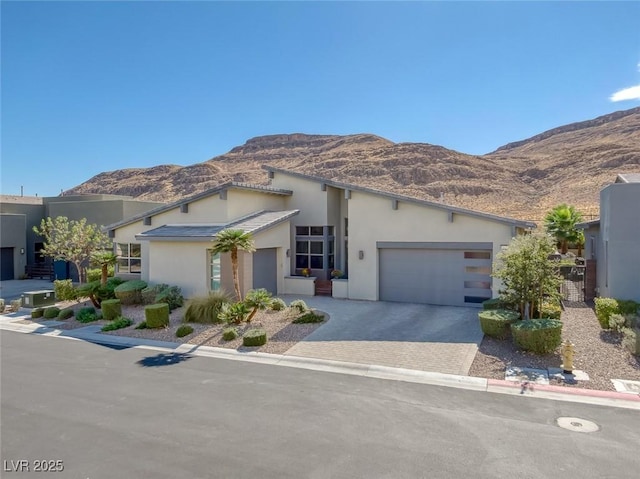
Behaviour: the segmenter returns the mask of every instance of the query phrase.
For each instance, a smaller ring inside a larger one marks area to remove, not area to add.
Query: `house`
[[[354,299],[395,301],[464,306],[478,306],[486,299],[498,294],[490,275],[493,257],[516,235],[536,227],[533,223],[493,215],[276,168],[265,168],[270,186],[258,186],[232,182],[106,227],[119,257],[117,275],[128,278],[140,278],[152,283],[167,283],[180,286],[185,296],[201,295],[220,288],[233,292],[229,255],[213,255],[210,250],[215,234],[224,228],[240,228],[253,233],[257,251],[252,254],[243,252],[239,255],[241,291],[263,287],[275,294],[315,294],[317,282],[328,282],[334,269],[342,270],[346,278],[334,280],[333,296]],[[310,268],[311,277],[301,275],[304,268]]]
[[[129,196],[97,194],[89,195],[74,195],[51,197],[0,195],[0,229],[1,271],[0,280],[11,280],[19,277],[27,272],[43,274],[47,277],[53,273],[53,266],[48,258],[43,257],[40,252],[43,246],[43,241],[33,230],[34,226],[40,226],[42,220],[49,217],[65,216],[72,220],[87,219],[88,224],[107,225],[158,206],[164,203],[137,200]],[[63,262],[57,272],[64,271],[63,275],[76,274]]]
[[[640,173],[618,174],[615,182],[603,188],[600,193],[600,219],[577,224],[577,227],[583,229],[585,238],[585,257],[596,264],[595,291],[598,296],[640,301]]]

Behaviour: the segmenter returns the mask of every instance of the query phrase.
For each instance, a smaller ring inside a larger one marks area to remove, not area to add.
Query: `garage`
[[[382,242],[378,244],[379,260],[379,300],[388,301],[458,306],[473,306],[480,307],[482,302],[492,296],[491,285],[492,243],[415,243]]]

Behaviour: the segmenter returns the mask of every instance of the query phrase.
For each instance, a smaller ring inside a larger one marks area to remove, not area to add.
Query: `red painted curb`
[[[640,395],[635,394],[597,390],[592,390],[581,388],[574,388],[550,385],[542,385],[534,383],[529,383],[526,389],[533,391],[540,391],[553,392],[563,394],[621,400],[636,402],[640,402]],[[523,382],[519,382],[491,379],[487,379],[488,386],[492,386],[507,387],[517,389],[522,389]]]

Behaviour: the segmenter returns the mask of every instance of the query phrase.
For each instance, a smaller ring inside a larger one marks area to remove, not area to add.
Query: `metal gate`
[[[571,266],[560,266],[559,270],[562,281],[560,288],[560,292],[563,300],[575,302],[581,302],[585,301],[585,275],[586,267],[583,265],[573,265]]]

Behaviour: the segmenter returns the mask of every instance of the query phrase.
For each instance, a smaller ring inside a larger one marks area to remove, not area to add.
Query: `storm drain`
[[[583,432],[587,433],[599,431],[599,426],[595,423],[591,421],[579,418],[573,417],[559,417],[556,421],[557,425],[562,428],[572,431],[577,432]]]

